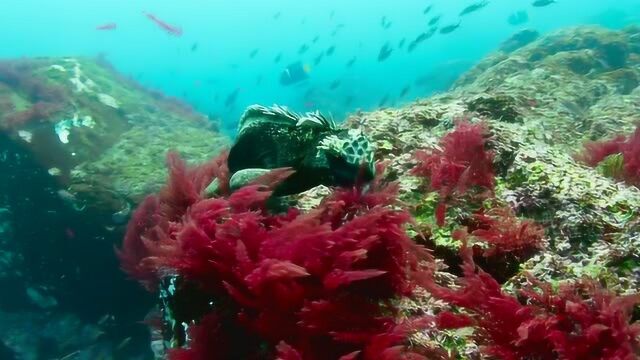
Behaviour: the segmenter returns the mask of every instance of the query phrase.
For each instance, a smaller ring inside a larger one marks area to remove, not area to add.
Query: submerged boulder
[[[513,35],[508,39],[501,44],[500,50],[509,53],[514,51],[538,39],[540,35],[538,31],[531,29],[525,29],[518,32]]]
[[[77,318],[81,328],[86,325],[108,334],[100,337],[103,346],[114,347],[129,337],[144,338],[147,330],[132,325],[148,310],[150,301],[146,295],[127,282],[118,270],[112,247],[121,239],[131,209],[148,193],[159,189],[166,176],[165,153],[173,148],[189,160],[201,161],[210,157],[229,144],[229,140],[218,132],[216,124],[178,101],[144,89],[100,61],[87,58],[38,58],[0,61],[0,196],[0,222],[8,220],[10,227],[0,223],[0,283],[2,290],[0,316],[6,311],[23,314],[25,326],[29,326],[29,315],[46,305],[47,314]],[[83,346],[82,334],[67,343],[38,338],[39,334],[34,334],[34,341],[51,341],[45,357],[63,357]],[[29,348],[20,348],[21,340],[8,345],[22,358],[32,358]],[[132,346],[110,353],[116,357],[133,358]],[[106,314],[111,314],[115,320],[99,324],[95,321]],[[0,329],[3,339],[12,338],[12,329]],[[132,305],[128,300],[133,294],[143,300]],[[37,316],[39,322],[47,322],[47,316]]]
[[[377,157],[388,161],[387,177],[400,181],[401,199],[413,209],[416,220],[416,238],[434,249],[434,254],[455,273],[459,264],[457,253],[461,245],[456,230],[473,227],[479,208],[512,209],[518,217],[533,220],[544,227],[546,249],[515,266],[516,272],[503,279],[503,289],[509,292],[523,283],[525,269],[539,279],[555,284],[562,281],[593,277],[618,294],[635,293],[640,286],[640,240],[640,189],[602,175],[597,169],[587,168],[572,157],[581,149],[584,141],[608,138],[619,133],[631,133],[636,125],[640,111],[640,89],[638,85],[640,53],[635,45],[638,37],[636,28],[614,31],[598,28],[585,27],[564,30],[544,36],[510,53],[502,51],[490,55],[461,77],[452,90],[398,109],[387,109],[351,115],[345,126],[362,129],[378,148]],[[455,195],[445,213],[438,213],[442,195],[411,174],[410,169],[416,165],[415,151],[419,149],[439,150],[441,138],[456,128],[455,123],[466,122],[484,122],[489,130],[485,148],[494,155],[495,189],[490,198],[476,199],[477,193]],[[456,335],[449,334],[449,344],[459,341],[458,352],[465,352],[475,346]],[[476,261],[483,265],[492,265],[484,258]],[[436,342],[440,340],[421,338],[416,341]]]
[[[163,178],[164,153],[169,149],[174,149],[190,160],[203,160],[227,144],[229,140],[218,133],[216,124],[178,101],[145,89],[116,72],[106,64],[88,58],[43,58],[0,62],[0,103],[4,110],[0,114],[0,127],[4,136],[36,161],[61,187],[67,189],[79,202],[105,210],[122,208],[125,202],[137,202],[145,193],[157,189]]]
[[[591,140],[621,132],[631,132],[635,126],[636,118],[630,115],[640,110],[637,99],[640,58],[640,50],[632,44],[637,42],[638,32],[632,27],[617,31],[594,27],[581,27],[561,30],[543,37],[509,54],[501,51],[482,61],[456,82],[453,93],[459,96],[509,96],[518,103],[519,111],[525,122],[535,118],[538,125],[537,132],[555,143],[575,150],[586,140]],[[617,104],[613,110],[612,103]]]

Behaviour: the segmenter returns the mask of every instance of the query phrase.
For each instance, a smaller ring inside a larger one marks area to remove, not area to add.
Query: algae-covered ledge
[[[445,228],[437,228],[434,217],[437,193],[426,193],[421,181],[408,171],[417,163],[412,154],[418,149],[437,149],[439,139],[454,129],[454,124],[461,121],[484,122],[489,130],[488,146],[495,154],[497,202],[514,208],[519,216],[534,219],[546,227],[548,249],[521,266],[546,280],[577,279],[588,273],[622,292],[632,292],[640,286],[637,276],[638,266],[628,265],[639,260],[640,242],[637,237],[640,202],[640,192],[637,188],[603,176],[600,171],[581,164],[575,158],[585,141],[607,138],[619,133],[629,133],[635,128],[640,110],[640,89],[634,81],[640,74],[640,27],[629,27],[617,32],[591,26],[562,30],[539,38],[513,51],[501,51],[489,56],[460,78],[452,90],[398,109],[385,109],[368,113],[358,113],[347,119],[346,126],[362,129],[378,146],[380,158],[389,161],[389,173],[401,183],[402,199],[412,205],[420,227],[429,230],[439,246],[457,248],[461,243],[451,240],[451,232],[462,225],[459,221],[470,215],[464,206],[450,211],[451,220]],[[577,57],[583,59],[581,68],[576,68]],[[552,263],[560,268],[550,271]]]
[[[6,60],[0,63],[0,125],[9,138],[37,160],[50,175],[55,177],[61,188],[70,192],[78,202],[102,209],[117,209],[128,202],[134,204],[151,191],[156,190],[166,175],[164,168],[164,154],[172,148],[190,160],[202,162],[228,144],[228,139],[217,131],[217,123],[197,113],[179,101],[145,89],[118,73],[103,61],[89,58],[38,58],[32,59]]]

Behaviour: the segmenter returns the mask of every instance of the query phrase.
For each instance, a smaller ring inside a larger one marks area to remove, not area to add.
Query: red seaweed
[[[618,180],[624,181],[631,185],[640,186],[640,127],[637,127],[633,134],[626,136],[620,135],[608,140],[586,143],[583,150],[580,154],[576,155],[576,159],[592,167],[598,166],[606,157],[616,154],[621,154],[623,159],[623,166],[621,170],[613,172],[612,175]]]
[[[480,249],[478,246],[478,252],[484,257],[490,257],[503,256],[507,254],[511,255],[520,261],[526,260],[536,252],[543,249],[544,228],[530,220],[524,220],[518,219],[510,208],[505,207],[503,208],[494,208],[485,213],[481,213],[475,214],[473,218],[474,224],[469,230],[472,236],[484,245]]]
[[[594,167],[607,157],[611,155],[621,153],[623,152],[623,148],[627,140],[626,136],[619,135],[612,139],[604,141],[594,142],[589,142],[585,143],[583,152],[576,156],[576,159],[590,166]]]
[[[3,83],[29,100],[32,104],[29,108],[15,112],[15,107],[10,98],[4,98],[2,108],[3,110],[0,116],[0,128],[9,129],[15,129],[34,122],[53,120],[54,115],[64,109],[64,104],[66,100],[66,96],[65,92],[62,88],[48,84],[43,80],[32,75],[34,64],[27,61],[0,61],[0,83]]]
[[[188,348],[172,352],[172,359],[202,359],[215,352],[219,358],[230,358],[214,348],[222,341],[215,330],[220,323],[233,323],[242,328],[247,337],[257,336],[265,341],[267,352],[284,359],[337,359],[343,356],[355,359],[377,359],[373,354],[379,351],[394,360],[398,354],[422,355],[406,346],[407,335],[415,327],[399,323],[395,315],[399,310],[391,300],[410,295],[415,287],[415,280],[432,262],[428,253],[409,238],[403,228],[412,219],[407,211],[393,208],[397,194],[397,184],[383,184],[376,180],[365,193],[360,188],[337,189],[316,209],[304,215],[294,208],[283,214],[271,214],[266,205],[275,181],[282,180],[291,170],[283,169],[255,184],[212,198],[203,198],[202,189],[213,177],[224,176],[219,166],[190,168],[174,155],[169,155],[170,179],[166,188],[151,198],[135,213],[120,254],[123,269],[150,289],[168,271],[196,284],[213,299],[225,299],[233,304],[230,313],[209,315],[208,319],[220,319],[216,321],[202,321],[194,328]],[[247,358],[259,358],[266,348],[257,348]]]
[[[437,208],[436,219],[439,226],[444,225],[444,213],[446,209],[445,204],[452,195],[465,193],[471,187],[483,188],[492,191],[494,186],[493,153],[485,149],[486,135],[487,131],[485,123],[473,124],[466,122],[460,122],[453,131],[442,138],[439,145],[441,149],[417,151],[414,156],[418,163],[412,170],[412,174],[429,179],[431,189],[440,193],[440,203]]]
[[[618,297],[604,289],[594,280],[563,283],[557,291],[553,291],[551,285],[531,278],[529,286],[520,292],[520,298],[507,294],[491,276],[475,266],[471,249],[465,247],[462,251],[464,276],[460,281],[461,288],[452,289],[436,285],[431,279],[423,284],[433,296],[465,310],[465,314],[446,312],[438,315],[439,323],[448,328],[473,326],[476,341],[485,355],[507,360],[530,359],[552,360],[556,359],[579,360],[634,360],[640,351],[640,324],[631,322],[631,312],[634,305],[640,303],[640,294]]]
[[[564,284],[556,291],[548,284],[529,277],[529,284],[516,296],[506,293],[494,277],[475,266],[473,249],[464,245],[461,251],[463,276],[459,287],[451,288],[436,284],[434,277],[434,262],[429,253],[410,239],[404,228],[415,220],[397,201],[398,184],[383,183],[378,176],[366,191],[359,187],[336,189],[315,209],[305,214],[293,207],[284,213],[273,214],[266,205],[273,188],[292,171],[281,168],[257,182],[228,193],[228,175],[223,156],[199,167],[189,167],[174,153],[168,156],[170,180],[158,195],[151,195],[134,214],[122,247],[118,252],[124,270],[152,291],[165,274],[176,274],[197,285],[212,300],[223,301],[225,308],[211,311],[189,328],[189,341],[184,348],[170,350],[168,358],[176,360],[214,359],[361,360],[444,359],[448,357],[444,350],[410,343],[409,336],[419,329],[439,330],[474,327],[473,337],[484,355],[504,359],[632,360],[640,350],[640,325],[631,321],[632,307],[640,301],[640,295],[617,296],[603,289],[593,279]],[[528,220],[517,219],[509,209],[495,209],[475,216],[469,230],[476,243],[483,242],[478,258],[496,257],[508,254],[523,259],[542,247],[542,228]],[[411,316],[401,320],[397,300],[411,296],[418,285],[453,308],[433,316]],[[209,199],[203,191],[213,179],[220,179],[221,191]],[[479,184],[492,185],[494,180],[481,177]]]

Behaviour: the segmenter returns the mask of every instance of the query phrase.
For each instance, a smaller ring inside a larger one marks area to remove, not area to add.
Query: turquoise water
[[[449,89],[456,79],[520,30],[529,29],[545,34],[561,28],[590,24],[615,29],[640,22],[640,0],[560,0],[547,6],[533,7],[534,0],[488,0],[485,7],[461,17],[461,10],[481,0],[326,0],[322,1],[196,0],[6,0],[0,15],[0,59],[56,57],[55,65],[46,65],[47,75],[70,75],[75,59],[67,63],[57,57],[97,57],[113,65],[116,70],[146,87],[179,99],[210,118],[221,122],[223,132],[234,137],[239,116],[249,104],[283,104],[299,112],[318,109],[340,121],[354,112],[406,104]],[[0,359],[152,359],[150,344],[154,337],[141,322],[159,300],[143,289],[120,271],[113,247],[120,246],[132,210],[140,199],[132,197],[157,190],[164,180],[163,159],[166,149],[147,139],[167,129],[135,132],[137,111],[162,123],[159,113],[167,104],[143,104],[143,111],[111,89],[98,87],[102,93],[83,94],[80,90],[62,101],[69,105],[50,119],[37,118],[23,127],[0,129]],[[0,120],[15,113],[28,113],[47,89],[26,81],[12,81],[12,63],[0,65]],[[190,159],[207,159],[216,141],[226,144],[227,139],[209,139],[210,132],[195,141],[191,134],[203,130],[186,121],[175,127],[189,136],[169,142],[185,151]],[[91,203],[76,204],[76,192],[92,194],[94,182],[110,191],[113,186],[123,192],[98,199],[110,208],[94,210]],[[78,120],[74,100],[97,119],[117,126],[101,128],[83,138],[82,119]],[[139,184],[134,181],[137,169],[153,169],[157,184]],[[438,31],[409,51],[410,44],[437,21]],[[70,185],[87,169],[90,173],[84,188],[72,189]],[[53,132],[60,124],[73,124],[64,140]],[[294,77],[297,70],[302,80],[290,85],[282,83],[283,74]],[[2,90],[8,89],[11,111],[4,113]],[[189,121],[199,115],[168,106]],[[566,102],[567,111],[583,112],[578,103]],[[100,99],[100,95],[126,105],[118,108]],[[19,98],[30,90],[36,95],[26,100]],[[458,24],[448,34],[439,30]],[[75,159],[77,149],[87,150]],[[133,99],[147,99],[145,93]],[[91,77],[101,73],[93,68]],[[124,81],[121,88],[132,88]],[[20,270],[9,268],[18,263]]]
[[[339,118],[356,109],[372,109],[380,105],[397,105],[447,88],[455,77],[495,48],[518,29],[531,28],[543,33],[562,27],[581,24],[597,24],[617,28],[637,20],[640,13],[640,0],[605,1],[563,0],[545,7],[533,7],[528,0],[493,0],[483,9],[459,18],[459,12],[473,1],[378,0],[272,1],[243,0],[229,1],[187,0],[179,1],[127,1],[123,0],[73,1],[20,0],[12,2],[11,7],[0,13],[0,27],[3,33],[0,57],[72,55],[102,55],[119,70],[144,85],[183,99],[200,111],[222,119],[227,128],[234,129],[238,116],[247,105],[255,103],[284,103],[298,110],[321,108]],[[428,29],[427,21],[437,15],[442,15],[440,26],[461,22],[460,28],[449,34],[437,34],[419,45],[410,54],[406,49],[409,42]],[[309,79],[298,86],[281,86],[279,79],[284,67],[299,61],[309,67]],[[183,30],[182,36],[171,36],[143,15],[146,11]],[[529,21],[515,26],[508,23],[509,14],[526,10]],[[384,62],[378,62],[378,52],[387,41],[394,51]],[[336,52],[314,64],[317,57],[333,45]],[[111,23],[118,25],[114,30],[96,30],[97,26]],[[304,43],[310,49],[304,54],[297,53]],[[422,12],[430,4],[433,9],[426,15]],[[383,16],[390,25],[386,30],[382,24]],[[352,58],[357,58],[352,67],[345,66]],[[405,42],[403,49],[397,49],[403,38]],[[236,101],[228,97],[237,91]],[[273,61],[281,53],[280,63]]]

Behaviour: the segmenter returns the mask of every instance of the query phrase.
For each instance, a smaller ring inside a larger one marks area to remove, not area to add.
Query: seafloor
[[[0,203],[0,358],[33,359],[71,357],[81,359],[149,357],[148,338],[141,321],[155,299],[120,275],[113,248],[120,245],[129,214],[145,194],[158,190],[165,180],[164,153],[173,148],[190,161],[204,161],[230,142],[209,121],[178,103],[138,87],[97,60],[71,58],[0,61]],[[483,263],[508,293],[514,293],[525,280],[525,273],[555,286],[563,281],[590,278],[619,295],[633,294],[640,288],[640,193],[635,182],[610,176],[610,172],[588,166],[575,159],[586,141],[602,140],[634,132],[640,115],[640,27],[633,26],[617,31],[591,27],[565,29],[542,37],[517,35],[462,76],[445,92],[399,108],[354,113],[342,126],[362,129],[377,146],[376,159],[388,163],[388,179],[400,182],[400,199],[418,220],[408,231],[422,244],[431,249],[439,264],[442,285],[455,278],[460,242],[453,233],[467,223],[477,209],[477,193],[460,194],[447,206],[443,219],[436,220],[440,196],[410,170],[416,165],[415,150],[438,148],[440,139],[462,121],[485,122],[489,135],[487,143],[494,155],[495,185],[492,197],[482,205],[488,208],[511,208],[518,217],[529,219],[544,228],[543,249],[505,264]],[[460,358],[482,358],[471,334],[461,331],[450,331],[419,337],[415,340],[456,350]],[[448,309],[448,305],[424,295],[407,300],[406,309],[413,311],[418,308]],[[319,187],[300,196],[301,208],[312,209],[327,191]],[[639,320],[637,307],[631,321]]]

